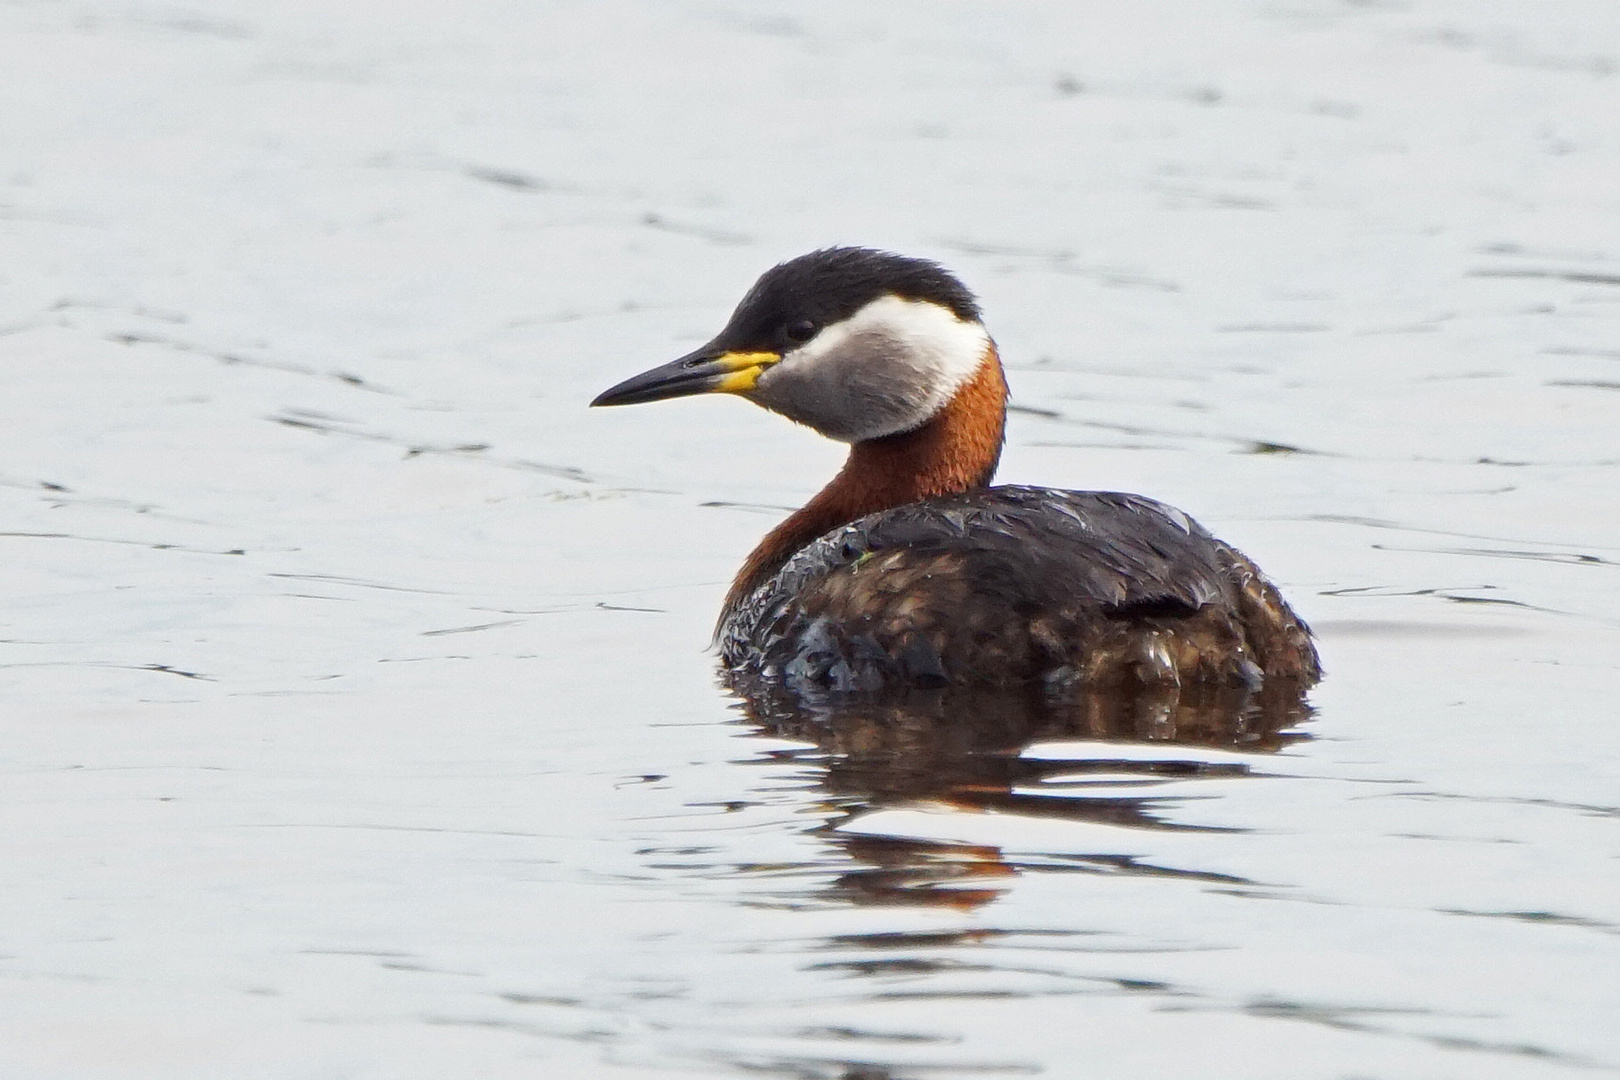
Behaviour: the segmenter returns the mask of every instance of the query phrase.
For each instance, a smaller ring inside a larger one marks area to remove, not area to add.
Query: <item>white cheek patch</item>
[[[952,311],[937,304],[888,295],[870,302],[845,321],[825,327],[815,338],[785,358],[779,369],[784,376],[792,371],[797,381],[838,383],[849,406],[865,401],[867,415],[842,415],[835,437],[851,442],[886,436],[917,427],[940,411],[981,369],[990,339],[981,324],[959,320]]]

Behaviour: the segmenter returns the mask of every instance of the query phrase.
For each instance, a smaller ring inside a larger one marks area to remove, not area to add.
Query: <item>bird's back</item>
[[[1010,685],[1044,679],[1050,686],[1186,683],[1259,684],[1264,678],[1312,683],[1321,673],[1308,630],[1251,562],[1174,508],[1135,495],[1009,486],[979,489],[898,506],[866,516],[814,540],[724,613],[717,638],[723,660],[734,671],[776,678],[807,689],[869,690],[905,684]]]

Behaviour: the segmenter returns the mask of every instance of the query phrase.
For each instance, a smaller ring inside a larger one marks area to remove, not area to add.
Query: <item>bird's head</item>
[[[623,405],[705,393],[734,393],[838,440],[853,443],[912,430],[931,419],[995,356],[974,295],[958,279],[934,262],[863,248],[841,247],[820,250],[783,263],[765,272],[739,304],[725,327],[710,342],[681,358],[632,377],[599,395],[591,405]]]

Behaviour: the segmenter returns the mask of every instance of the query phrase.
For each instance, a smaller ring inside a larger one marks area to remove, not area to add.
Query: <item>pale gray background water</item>
[[[602,1076],[1440,1078],[1588,1076],[1620,1067],[1620,173],[1620,7],[1607,0],[964,2],[184,3],[0,2],[0,1001],[0,1076],[26,1078]],[[715,687],[703,646],[726,579],[760,533],[836,467],[838,449],[734,400],[587,412],[593,393],[708,336],[764,266],[834,241],[939,257],[979,289],[1014,385],[1005,481],[1135,490],[1176,503],[1258,559],[1319,629],[1328,670],[1306,738],[1271,754],[1169,745],[1035,745],[1019,798],[988,812],[872,796],[801,744],[759,736]]]

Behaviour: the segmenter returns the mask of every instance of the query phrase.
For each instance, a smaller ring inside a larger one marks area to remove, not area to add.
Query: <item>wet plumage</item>
[[[930,499],[871,514],[812,541],[722,615],[718,646],[728,667],[796,686],[859,691],[903,683],[1008,685],[1042,679],[1050,685],[1206,681],[1257,687],[1265,676],[1312,681],[1319,673],[1306,630],[1252,563],[1174,508],[1131,494],[998,486]]]
[[[990,486],[1004,437],[1006,386],[999,357],[967,288],[936,264],[863,249],[841,248],[805,255],[766,272],[716,339],[682,359],[632,378],[601,395],[594,404],[625,404],[714,391],[735,393],[852,445],[849,459],[834,481],[769,534],[746,560],[726,600],[716,635],[722,661],[736,677],[803,690],[842,692],[913,686],[1043,686],[1049,690],[1127,686],[1225,685],[1255,690],[1267,681],[1304,687],[1321,675],[1310,633],[1252,562],[1173,508],[1133,494]]]

